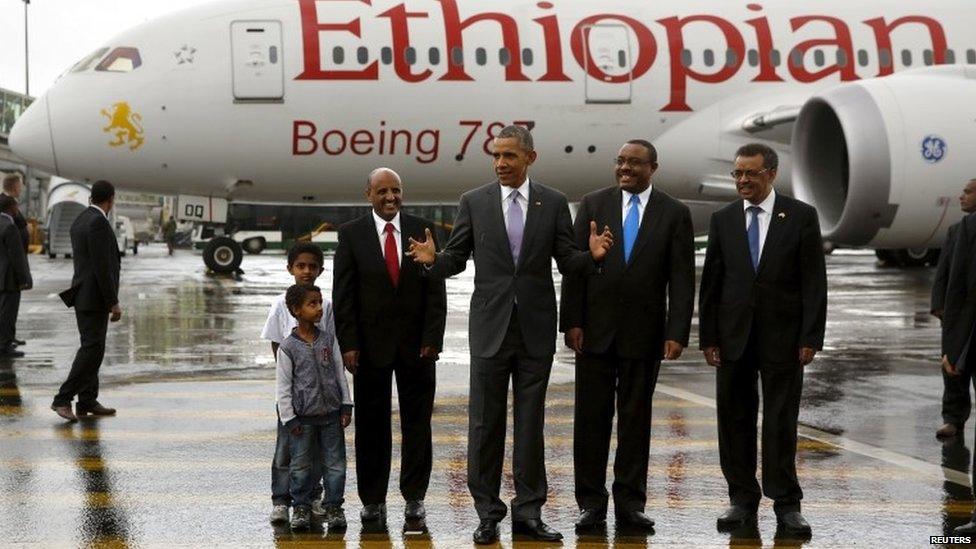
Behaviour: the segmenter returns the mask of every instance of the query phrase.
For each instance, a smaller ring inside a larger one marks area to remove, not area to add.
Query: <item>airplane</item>
[[[402,174],[410,203],[455,203],[461,193],[493,178],[488,154],[492,137],[506,124],[530,127],[540,156],[532,175],[577,200],[587,192],[613,183],[611,165],[619,144],[636,136],[654,141],[661,159],[653,183],[693,207],[697,229],[705,229],[708,213],[736,196],[730,169],[734,151],[745,142],[766,142],[781,154],[778,188],[817,207],[824,239],[838,245],[872,248],[907,263],[923,261],[938,249],[949,225],[962,217],[953,197],[976,172],[976,155],[965,152],[976,144],[976,11],[963,0],[862,2],[769,0],[752,2],[700,0],[680,4],[632,0],[584,1],[443,0],[232,0],[191,8],[141,25],[117,36],[73,66],[23,114],[9,136],[13,151],[33,165],[76,180],[106,179],[128,189],[179,196],[178,218],[217,225],[226,222],[227,201],[361,204],[365,174],[377,166],[389,166]],[[203,256],[220,271],[238,268],[242,247],[226,236],[212,239]]]

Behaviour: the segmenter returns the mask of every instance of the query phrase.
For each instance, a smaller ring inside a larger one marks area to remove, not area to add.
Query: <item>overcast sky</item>
[[[119,32],[163,14],[200,4],[207,3],[211,0],[31,0],[29,7],[30,57],[30,93],[35,96],[47,89],[62,72]],[[24,4],[22,0],[0,0],[0,87],[22,93],[25,88],[24,34]]]

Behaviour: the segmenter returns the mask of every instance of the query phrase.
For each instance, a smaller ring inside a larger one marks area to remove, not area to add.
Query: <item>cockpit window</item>
[[[70,70],[70,72],[82,72],[91,68],[94,63],[95,63],[105,55],[109,50],[109,48],[101,48],[85,57],[73,66]]]
[[[120,47],[115,49],[103,60],[98,65],[95,70],[106,72],[131,72],[141,66],[142,62],[138,49],[130,47]]]

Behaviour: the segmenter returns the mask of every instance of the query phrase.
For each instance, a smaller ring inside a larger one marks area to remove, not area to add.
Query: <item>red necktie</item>
[[[394,287],[398,286],[400,271],[399,259],[398,257],[399,253],[394,234],[395,229],[392,223],[387,223],[385,228],[386,236],[384,247],[384,252],[387,269]]]

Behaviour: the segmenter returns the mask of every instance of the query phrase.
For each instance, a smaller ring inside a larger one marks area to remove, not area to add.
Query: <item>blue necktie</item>
[[[761,207],[752,206],[746,209],[751,216],[747,232],[749,247],[754,271],[758,271],[758,266],[760,259],[760,235],[758,214],[763,211]]]
[[[640,196],[633,194],[630,199],[629,204],[629,209],[623,225],[624,251],[625,263],[629,263],[630,256],[636,239],[640,224],[639,217]]]

